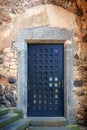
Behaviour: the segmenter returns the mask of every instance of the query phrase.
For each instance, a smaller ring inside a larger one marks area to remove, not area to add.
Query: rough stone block
[[[87,33],[83,38],[83,42],[87,42]]]
[[[82,71],[81,72],[87,71],[87,66],[80,66],[79,68],[78,66],[78,71]]]
[[[83,10],[81,8],[77,8],[76,13],[78,16],[83,16]]]
[[[9,83],[13,84],[16,83],[16,79],[12,77],[9,77],[8,79]]]
[[[85,91],[81,90],[75,93],[77,94],[75,95],[80,96],[84,96],[84,92]]]
[[[75,87],[81,87],[83,85],[83,81],[81,80],[75,80],[73,84],[74,84]]]
[[[77,122],[79,125],[84,125],[85,121],[84,123],[84,119],[78,119]]]
[[[80,60],[74,59],[73,61],[73,65],[76,66],[80,66],[81,62]]]
[[[79,59],[79,55],[77,54],[75,54],[74,57],[75,59]]]
[[[87,49],[84,49],[80,54],[81,61],[82,60],[86,62],[87,60]]]
[[[0,95],[2,96],[4,93],[3,87],[0,83]]]
[[[3,64],[4,62],[4,60],[1,56],[0,58],[0,64]]]
[[[17,66],[15,65],[11,65],[9,69],[12,69],[13,72],[15,71],[13,69],[17,69]]]
[[[36,6],[44,2],[42,1],[44,0],[32,0],[33,7],[34,6]]]

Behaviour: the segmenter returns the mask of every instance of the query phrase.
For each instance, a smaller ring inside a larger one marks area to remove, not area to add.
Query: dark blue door
[[[28,47],[28,91],[29,89],[28,96],[28,105],[29,103],[28,110],[28,116],[34,116],[51,117],[57,117],[64,116],[64,103],[63,86],[63,75],[64,77],[63,68],[64,68],[63,63],[64,59],[63,54],[63,44],[29,44]]]

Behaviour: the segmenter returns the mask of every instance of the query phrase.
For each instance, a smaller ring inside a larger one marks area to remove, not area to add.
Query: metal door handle
[[[61,82],[59,80],[58,85],[60,89],[61,86]]]

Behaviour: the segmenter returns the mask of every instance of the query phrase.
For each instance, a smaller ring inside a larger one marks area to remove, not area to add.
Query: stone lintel
[[[51,27],[41,27],[37,28],[32,28],[24,30],[21,30],[19,33],[18,37],[18,41],[22,41],[21,42],[25,40],[23,39],[28,40],[28,39],[31,40],[39,40],[37,39],[42,40],[68,40],[72,38],[72,31],[68,31],[64,29],[55,28]]]

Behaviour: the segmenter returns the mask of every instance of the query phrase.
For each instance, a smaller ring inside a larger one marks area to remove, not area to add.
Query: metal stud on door
[[[29,105],[28,110],[28,116],[35,116],[52,117],[56,117],[63,116],[64,112],[63,107],[63,96],[64,98],[63,92],[63,88],[62,84],[63,78],[63,44],[29,44],[28,47],[28,91],[29,89],[28,96],[28,101]]]

